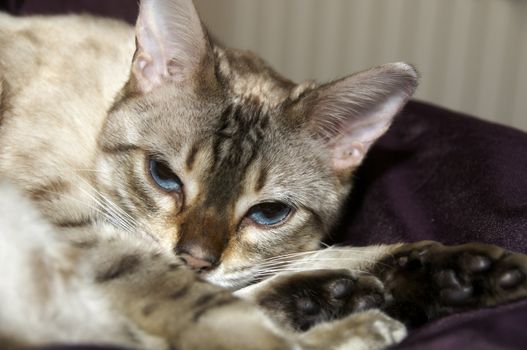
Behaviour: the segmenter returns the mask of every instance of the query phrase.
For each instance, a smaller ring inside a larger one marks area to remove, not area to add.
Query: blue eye
[[[183,185],[181,181],[178,176],[174,174],[170,168],[164,163],[151,158],[149,161],[149,168],[150,174],[155,183],[162,189],[167,192],[181,192]]]
[[[253,206],[249,211],[247,215],[248,218],[261,225],[274,225],[279,223],[286,219],[289,215],[292,210],[291,207],[283,203],[277,202],[269,202],[267,203],[263,203]]]

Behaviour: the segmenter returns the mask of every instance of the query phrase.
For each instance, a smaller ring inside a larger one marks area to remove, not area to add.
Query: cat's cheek
[[[255,225],[246,225],[243,229],[242,236],[242,242],[248,244],[252,246],[256,246],[269,243],[275,242],[281,238],[283,234],[281,229],[267,229],[259,227]]]
[[[97,177],[97,182],[104,187],[109,188],[113,187],[114,181],[113,174],[115,170],[115,165],[113,161],[106,157],[100,157],[97,162],[97,170],[95,173]]]
[[[162,212],[167,213],[177,213],[179,212],[182,205],[181,200],[175,196],[161,194],[157,196],[157,204],[160,208]]]

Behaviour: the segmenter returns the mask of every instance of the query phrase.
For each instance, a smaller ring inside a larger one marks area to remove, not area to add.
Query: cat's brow
[[[185,162],[186,167],[188,171],[191,171],[193,167],[194,163],[196,159],[196,156],[200,148],[199,145],[199,143],[195,142],[190,149]]]
[[[104,145],[101,149],[104,153],[113,154],[121,153],[125,153],[133,151],[136,151],[140,149],[138,146],[130,144],[119,144],[111,146],[107,145]]]
[[[259,173],[257,181],[256,180],[255,192],[259,192],[264,186],[267,180],[267,177],[268,173],[266,168],[265,167],[261,167]]]

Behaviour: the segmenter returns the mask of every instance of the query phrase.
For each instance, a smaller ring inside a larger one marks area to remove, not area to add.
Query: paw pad
[[[461,262],[460,260],[461,265],[465,266],[467,270],[473,273],[476,273],[488,271],[492,267],[492,262],[490,258],[482,255],[474,255],[466,254],[461,257]]]
[[[367,275],[352,276],[348,270],[315,270],[284,276],[275,282],[271,292],[258,301],[261,305],[275,313],[282,313],[283,317],[289,321],[291,326],[295,329],[304,331],[319,323],[341,318],[355,312],[380,307],[384,302],[384,294],[381,283],[374,277]]]
[[[498,284],[501,288],[509,290],[509,289],[513,289],[518,287],[524,282],[526,277],[524,273],[523,273],[518,269],[513,269],[508,271],[507,271],[500,276],[498,280]]]
[[[349,278],[342,278],[331,282],[327,287],[331,298],[338,299],[344,299],[350,296],[353,292],[354,282]]]
[[[318,314],[320,311],[321,307],[311,299],[309,298],[300,298],[296,300],[296,306],[300,312],[301,312],[306,315],[312,316]]]

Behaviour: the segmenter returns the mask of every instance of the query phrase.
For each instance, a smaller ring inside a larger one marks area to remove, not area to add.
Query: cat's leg
[[[418,325],[441,316],[473,308],[491,306],[527,296],[527,255],[509,252],[496,246],[476,243],[456,246],[447,246],[434,242],[415,243],[359,248],[343,248],[323,250],[293,264],[295,270],[336,269],[340,270],[308,271],[301,273],[284,273],[238,292],[242,296],[254,300],[267,309],[269,314],[280,321],[296,329],[306,329],[317,323],[369,308],[378,308],[411,326]]]
[[[82,273],[85,284],[81,288],[90,290],[104,302],[105,313],[114,315],[114,323],[106,329],[98,329],[102,336],[105,333],[119,334],[120,338],[115,337],[111,343],[133,348],[150,349],[294,349],[296,340],[281,332],[269,318],[254,305],[235,296],[229,291],[210,284],[199,278],[197,274],[189,269],[171,252],[164,252],[136,239],[122,239],[99,240],[96,244],[77,245],[73,255],[82,256],[77,261],[77,272]],[[99,338],[95,337],[89,343],[97,342]],[[96,321],[98,315],[94,314],[90,316]],[[63,341],[68,342],[67,335]],[[105,335],[104,339],[112,338]]]
[[[236,292],[240,297],[255,301],[276,321],[294,331],[306,331],[316,324],[330,320],[339,319],[350,314],[370,309],[381,308],[385,302],[385,296],[384,287],[380,280],[373,276],[365,274],[357,274],[345,269],[324,269],[290,273],[283,273],[261,283],[243,289]]]
[[[307,332],[296,333],[301,342],[303,348],[308,349],[336,349],[359,350],[369,350],[384,349],[400,342],[407,335],[406,328],[401,322],[397,321],[378,310],[369,310],[350,315],[338,320],[320,323],[311,328]]]
[[[368,350],[381,349],[400,341],[406,334],[404,325],[380,312],[372,311],[350,315],[339,320],[315,327],[307,332],[299,334],[279,326],[254,304],[236,297],[230,292],[207,283],[188,270],[174,256],[150,254],[128,251],[121,260],[113,261],[114,265],[102,264],[103,268],[95,276],[95,281],[105,290],[104,294],[112,296],[112,305],[132,323],[126,325],[128,333],[135,339],[142,339],[144,343],[152,336],[168,341],[170,347],[180,349],[311,349],[335,349],[344,347],[351,350]],[[144,263],[144,270],[140,271],[135,264]],[[115,247],[107,247],[112,251],[123,248]]]

